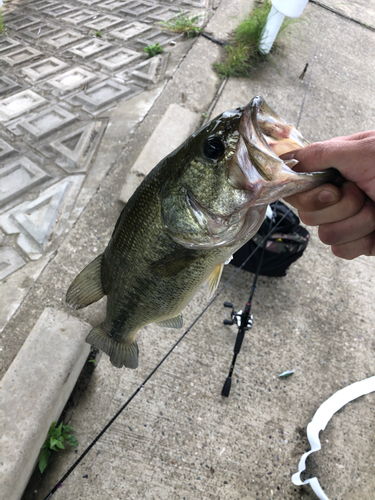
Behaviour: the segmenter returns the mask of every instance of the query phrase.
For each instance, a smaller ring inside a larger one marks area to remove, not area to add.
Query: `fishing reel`
[[[228,302],[224,302],[224,307],[232,309],[231,314],[231,319],[224,319],[223,322],[224,325],[228,325],[230,326],[236,323],[238,327],[241,327],[242,322],[242,318],[244,315],[243,310],[236,311],[234,308],[233,304]],[[254,315],[250,314],[247,319],[247,323],[244,327],[243,326],[244,330],[249,330],[252,328],[253,322],[253,316]]]
[[[231,320],[226,319],[222,322],[226,325],[232,325],[236,322],[238,329],[238,331],[234,348],[234,353],[228,376],[226,380],[222,389],[221,396],[228,397],[231,389],[232,377],[237,356],[240,352],[245,333],[246,330],[250,330],[253,324],[253,317],[250,313],[252,295],[244,308],[246,309],[242,310],[236,311],[232,303],[226,302],[224,303],[224,307],[232,309],[231,314]]]

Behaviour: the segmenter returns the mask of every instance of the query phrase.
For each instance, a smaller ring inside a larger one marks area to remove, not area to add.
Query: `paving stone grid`
[[[113,107],[119,99],[130,99],[161,80],[166,65],[162,55],[148,60],[143,50],[146,45],[178,43],[182,35],[168,33],[158,27],[158,22],[170,20],[181,12],[207,12],[210,8],[210,0],[161,0],[157,2],[132,0],[85,0],[65,1],[64,5],[48,0],[33,1],[11,0],[3,5],[3,20],[7,30],[6,36],[0,37],[0,280],[4,280],[28,264],[52,252],[73,222],[79,211],[73,210],[77,197],[85,182],[95,153],[98,148],[106,126],[106,120],[101,115]]]

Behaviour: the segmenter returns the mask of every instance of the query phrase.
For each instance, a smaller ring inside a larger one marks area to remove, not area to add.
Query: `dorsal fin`
[[[103,254],[101,254],[80,272],[69,287],[66,297],[66,302],[72,307],[76,309],[81,309],[101,299],[105,294],[102,284],[101,277],[101,266]]]

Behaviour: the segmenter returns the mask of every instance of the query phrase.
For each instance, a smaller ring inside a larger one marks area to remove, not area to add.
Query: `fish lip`
[[[260,147],[264,148],[271,158],[276,156],[271,149],[268,144],[259,125],[258,118],[258,114],[263,103],[264,103],[264,99],[260,96],[257,96],[252,99],[248,105],[249,107],[250,115],[249,119],[254,130],[255,136],[258,140],[260,142],[260,146],[255,146],[256,149],[260,149]],[[275,179],[275,173],[272,173],[262,168],[256,159],[252,145],[248,139],[244,134],[243,138],[244,142],[249,154],[250,159],[253,159],[252,163],[255,168],[260,176],[266,181],[271,181]],[[276,169],[277,173],[281,169]]]
[[[263,183],[276,180],[283,167],[284,163],[271,149],[262,131],[258,121],[258,117],[261,107],[265,102],[262,96],[256,96],[243,108],[239,126],[239,131],[240,137],[237,146],[238,165],[247,181],[247,188],[254,192],[255,185],[259,188],[255,190],[259,192]]]

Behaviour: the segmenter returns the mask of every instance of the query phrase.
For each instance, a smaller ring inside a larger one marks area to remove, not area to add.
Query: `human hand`
[[[332,252],[337,256],[346,259],[352,259],[360,255],[375,255],[375,131],[368,131],[345,137],[338,137],[325,142],[315,143],[297,151],[282,156],[283,159],[295,158],[300,162],[294,169],[300,171],[317,171],[333,167],[340,171],[347,181],[340,188],[331,184],[326,184],[309,191],[288,197],[286,200],[298,209],[301,220],[308,225],[319,226],[319,236],[322,242],[331,246]]]

